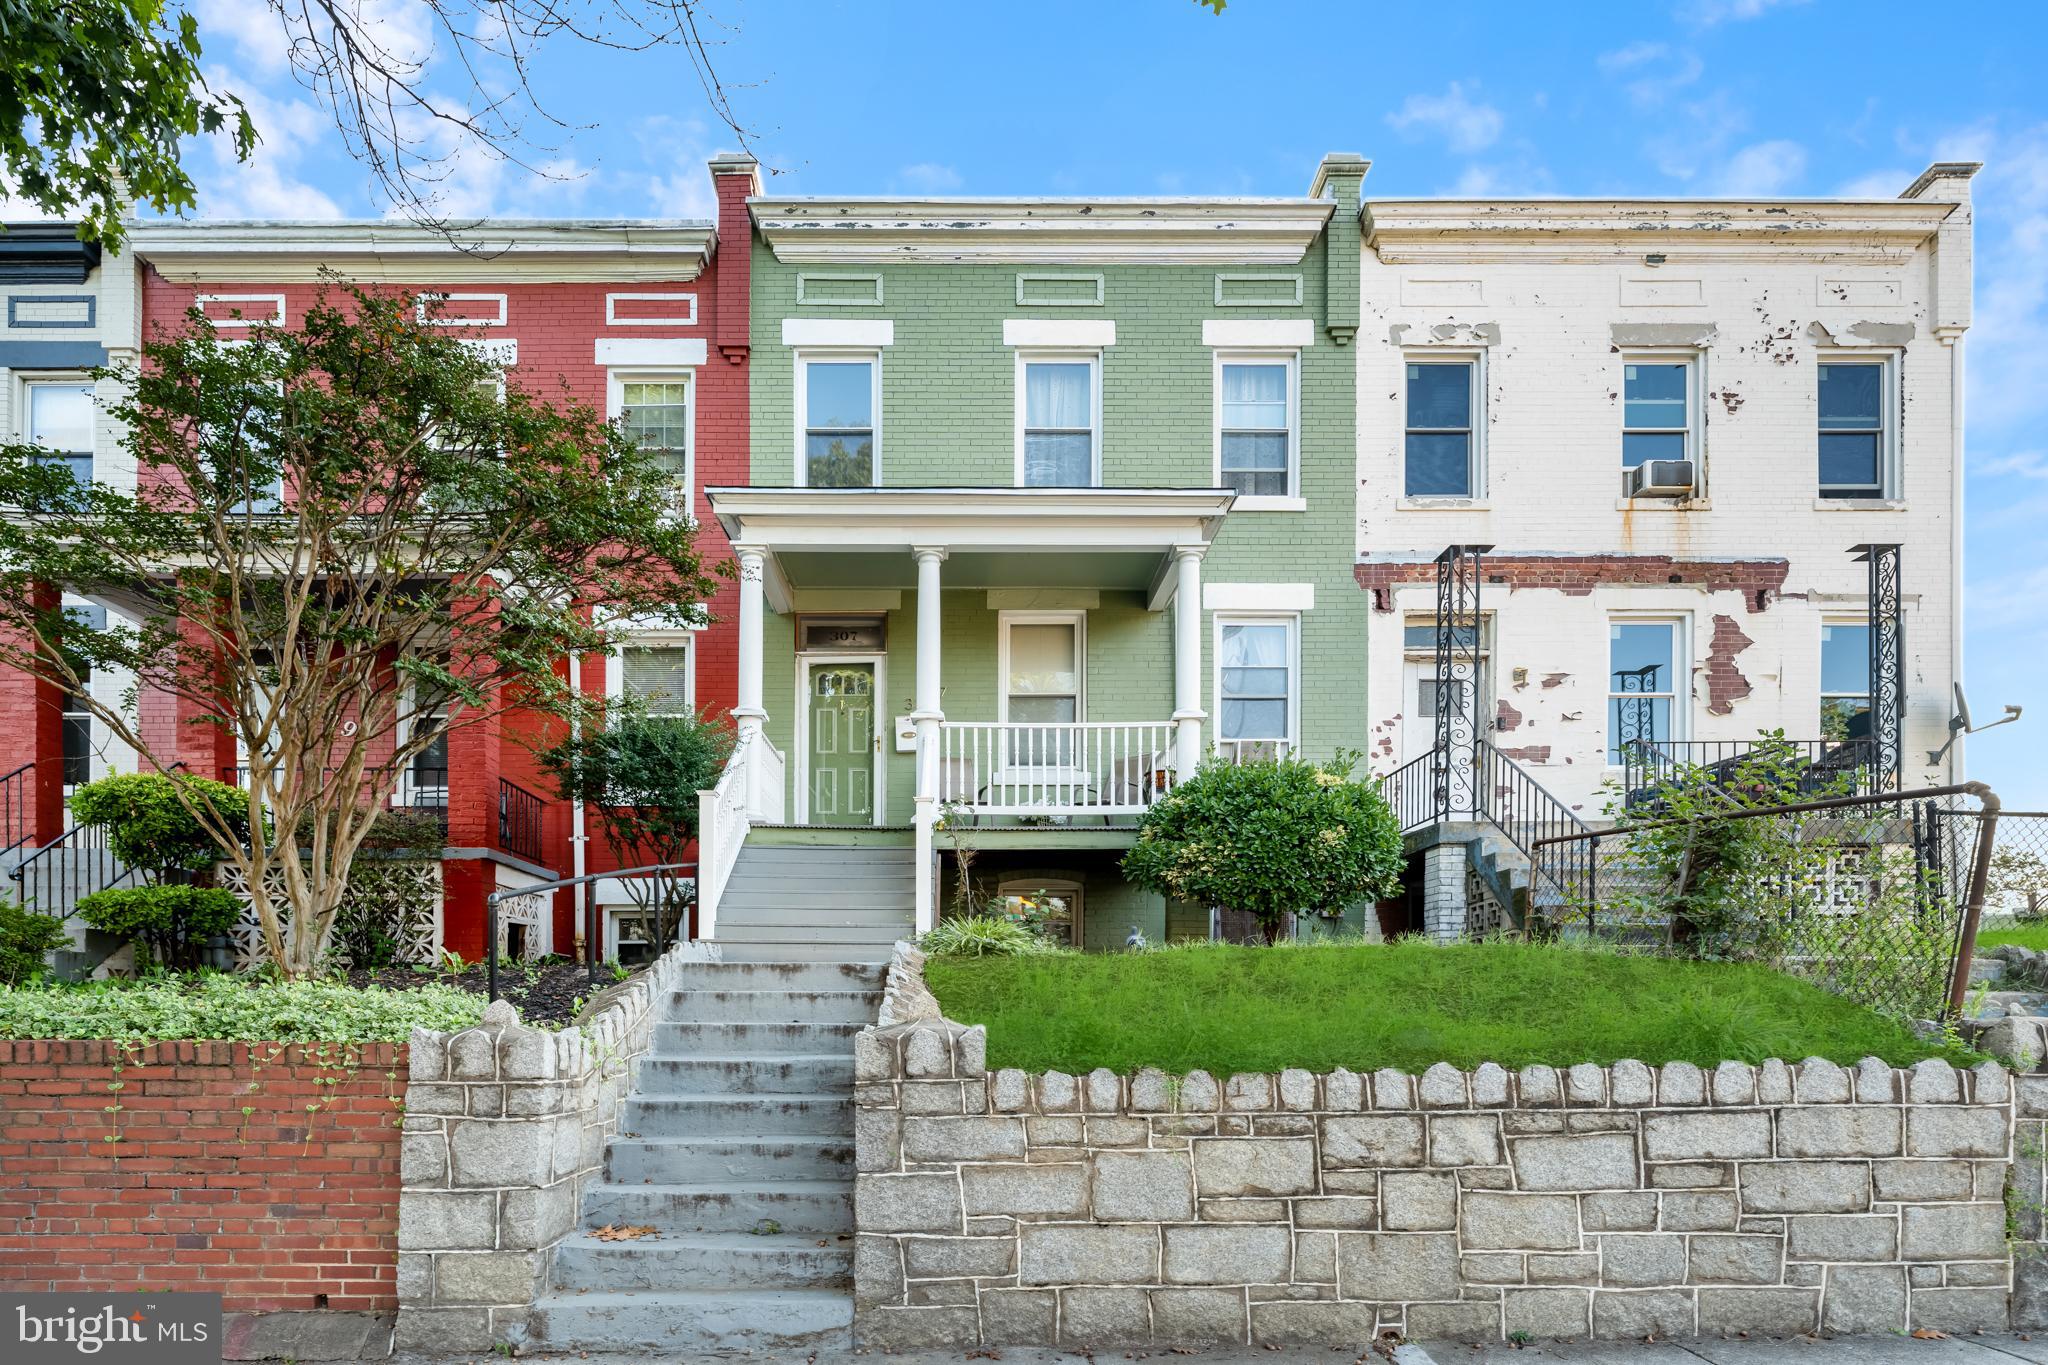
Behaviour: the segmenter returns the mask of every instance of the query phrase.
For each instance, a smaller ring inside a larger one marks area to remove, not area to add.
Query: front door
[[[875,665],[871,662],[813,663],[809,669],[807,739],[808,801],[807,818],[811,824],[862,825],[875,823],[874,786],[878,739],[875,710]]]

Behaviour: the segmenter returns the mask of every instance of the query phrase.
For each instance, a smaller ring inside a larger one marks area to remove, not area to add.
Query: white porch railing
[[[939,726],[939,756],[935,777],[938,801],[985,814],[1044,815],[1136,815],[1174,786],[1176,727],[1173,722],[1004,723],[946,721]]]
[[[714,788],[698,792],[698,937],[714,938],[719,900],[753,823],[781,823],[784,809],[784,756],[758,731],[743,737]]]

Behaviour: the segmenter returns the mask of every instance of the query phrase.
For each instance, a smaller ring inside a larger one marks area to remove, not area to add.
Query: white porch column
[[[935,925],[934,829],[938,818],[940,728],[943,718],[941,703],[941,565],[948,555],[946,549],[926,546],[913,548],[917,569],[917,612],[914,710],[911,716],[916,731],[914,807],[916,840],[915,923],[920,934]]]
[[[734,545],[739,567],[739,626],[737,702],[731,713],[737,723],[740,739],[744,744],[759,735],[767,714],[763,706],[763,656],[765,549],[756,545]]]
[[[1202,722],[1206,715],[1201,706],[1202,615],[1200,565],[1205,549],[1200,546],[1179,546],[1174,550],[1177,580],[1174,599],[1175,673],[1175,709],[1172,718],[1176,725],[1176,781],[1191,779],[1202,758]]]

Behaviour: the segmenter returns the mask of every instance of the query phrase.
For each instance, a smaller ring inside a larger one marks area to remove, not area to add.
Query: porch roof
[[[769,558],[769,603],[783,611],[790,590],[816,588],[904,588],[917,582],[912,549],[937,548],[947,553],[947,587],[1092,587],[1146,591],[1153,609],[1163,609],[1174,591],[1174,551],[1208,546],[1237,496],[1230,489],[929,487],[873,489],[723,487],[706,490],[713,511],[733,544],[758,546]]]

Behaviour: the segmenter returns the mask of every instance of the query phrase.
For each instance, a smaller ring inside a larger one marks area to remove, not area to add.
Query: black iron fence
[[[542,826],[544,803],[541,797],[501,777],[499,784],[498,813],[499,847],[505,851],[534,862],[540,861],[542,853]]]
[[[1438,820],[1433,787],[1434,754],[1426,754],[1401,765],[1378,781],[1379,791],[1395,814],[1403,834],[1426,826]]]
[[[1696,774],[1725,786],[1737,785],[1763,745],[1767,744],[1777,765],[1793,769],[1797,793],[1814,799],[1876,790],[1874,748],[1868,739],[1826,740],[1751,740],[1671,741],[1631,740],[1621,746],[1623,809],[1636,814],[1656,804],[1664,787],[1682,774]]]
[[[556,891],[574,887],[582,895],[588,980],[593,987],[598,986],[608,914],[617,920],[622,939],[629,932],[640,936],[633,941],[645,943],[651,961],[676,941],[695,937],[698,866],[693,862],[644,866],[559,879],[495,891],[486,897],[486,956],[489,999],[498,1000],[500,958],[505,955],[503,903],[530,897],[544,898],[540,913],[549,913],[547,906]],[[629,903],[607,910],[594,896],[598,884],[609,881],[626,888]]]
[[[1897,1018],[1925,1019],[1960,1011],[2002,822],[1996,797],[1980,783],[1901,792],[1859,793],[1746,807],[1735,803],[1670,818],[1643,818],[1612,829],[1546,837],[1536,842],[1536,860],[1558,895],[1524,924],[1530,935],[1592,941],[1657,954],[1758,962],[1800,976]]]

